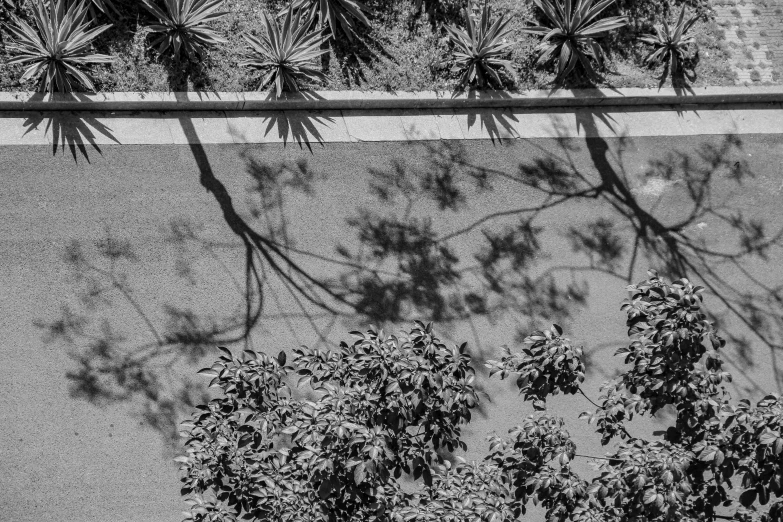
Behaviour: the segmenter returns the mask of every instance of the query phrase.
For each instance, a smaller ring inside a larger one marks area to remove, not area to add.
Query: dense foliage
[[[561,418],[539,411],[503,437],[491,436],[489,454],[480,463],[444,459],[443,452],[466,448],[460,433],[478,402],[474,370],[465,345],[448,347],[433,335],[432,326],[417,322],[407,336],[386,336],[382,331],[352,332],[354,343],[341,343],[339,350],[298,349],[290,366],[283,351],[277,358],[247,350],[239,358],[226,349],[212,367],[201,370],[223,394],[202,407],[186,425],[187,455],[178,458],[184,473],[182,493],[192,506],[186,517],[196,520],[430,521],[512,521],[524,514],[530,500],[543,506],[550,521],[712,521],[720,519],[783,521],[783,398],[770,394],[754,406],[746,399],[733,405],[722,384],[732,378],[723,368],[719,351],[725,344],[703,312],[703,289],[684,279],[667,283],[651,270],[648,279],[630,287],[631,296],[623,305],[631,343],[617,351],[630,366],[618,379],[606,383],[595,412],[582,415],[596,422],[604,445],[617,435],[622,439],[619,449],[604,457],[598,476],[587,482],[572,470],[572,461],[579,456]],[[507,352],[501,361],[486,362],[492,373],[517,376],[517,386],[536,409],[544,411],[547,394],[583,392],[583,349],[573,347],[558,325],[530,335],[520,353]],[[662,439],[631,438],[623,426],[633,415],[653,414],[665,407],[675,407],[678,417]],[[296,398],[286,382],[294,374],[312,390],[305,398]],[[422,488],[412,493],[403,491],[398,481],[403,472],[423,481]]]
[[[64,0],[66,4],[87,3],[88,18],[93,26],[109,25],[109,29],[93,42],[97,50],[117,58],[103,65],[84,64],[85,73],[95,78],[95,87],[100,90],[160,90],[205,89],[223,91],[255,90],[262,77],[239,66],[246,36],[257,37],[265,31],[265,17],[271,14],[283,18],[289,7],[301,13],[303,21],[312,15],[313,29],[324,28],[332,37],[322,58],[311,65],[323,74],[302,83],[301,88],[400,90],[438,90],[466,84],[465,72],[475,73],[474,86],[481,87],[480,71],[487,78],[486,85],[495,88],[540,88],[552,83],[551,68],[534,68],[536,36],[526,35],[524,28],[540,23],[532,3],[509,0],[446,0],[386,2],[373,0]],[[608,8],[605,17],[626,16],[634,22],[634,30],[611,31],[604,41],[609,62],[616,67],[619,60],[626,64],[622,77],[615,77],[612,83],[643,82],[651,84],[654,77],[644,65],[644,48],[636,43],[639,36],[650,31],[669,11],[641,8],[651,0],[628,2],[620,0]],[[35,29],[34,19],[38,4],[48,5],[49,0],[1,0],[0,5],[0,60],[13,66],[0,69],[0,89],[26,89],[24,72],[10,62],[17,50],[7,44],[11,36],[6,22],[14,15]],[[721,85],[729,71],[718,33],[704,28],[715,21],[702,15],[696,36],[708,52],[686,66],[700,72],[699,80]],[[455,38],[451,28],[466,32],[470,23],[462,14],[465,8],[480,20],[484,9],[491,6],[495,19],[504,19],[504,37],[485,41]],[[587,86],[600,79],[575,74],[557,76],[557,80],[567,86]],[[589,58],[592,46],[585,47],[589,61],[595,65],[603,57]],[[500,66],[505,71],[496,78],[493,74]],[[552,6],[563,8],[561,0],[552,2]],[[664,5],[685,0],[665,0]],[[488,67],[471,65],[492,62]],[[444,57],[451,67],[443,68]]]

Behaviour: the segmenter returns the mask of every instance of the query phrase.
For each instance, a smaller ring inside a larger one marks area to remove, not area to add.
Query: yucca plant
[[[217,11],[222,5],[224,0],[165,0],[166,10],[165,12],[150,0],[142,0],[142,5],[157,19],[157,23],[148,26],[151,32],[160,34],[152,39],[151,46],[157,46],[157,53],[162,54],[171,49],[176,60],[180,59],[181,53],[183,49],[190,60],[195,60],[197,56],[202,56],[207,49],[219,43],[227,41],[215,31],[206,26],[207,23],[218,19],[228,13]]]
[[[72,4],[75,4],[84,1],[88,6],[88,11],[93,21],[97,20],[98,16],[98,11],[112,18],[119,13],[119,11],[115,4],[115,0],[66,0],[66,8]],[[50,0],[44,0],[47,6]],[[5,0],[9,2],[11,0]]]
[[[14,9],[15,7],[13,0],[0,0],[0,14],[2,18],[10,14],[10,10]]]
[[[694,43],[695,37],[687,33],[700,17],[698,13],[686,20],[685,15],[686,8],[684,4],[676,24],[670,27],[664,18],[663,26],[655,25],[655,34],[646,34],[639,38],[640,41],[653,45],[653,49],[644,60],[647,65],[657,65],[663,62],[669,62],[673,75],[679,71],[687,47]]]
[[[594,6],[594,0],[564,0],[564,4],[557,0],[533,0],[549,21],[552,26],[536,26],[523,29],[523,32],[543,36],[542,40],[536,48],[538,55],[537,64],[545,64],[557,60],[557,74],[554,83],[560,83],[574,70],[577,64],[581,64],[588,77],[593,81],[600,80],[590,59],[602,70],[606,59],[603,50],[595,39],[604,35],[608,32],[626,25],[629,21],[623,16],[615,16],[598,20],[599,15],[616,0],[600,0]]]
[[[114,1],[115,0],[91,0],[91,4],[90,9],[93,19],[97,19],[97,12],[99,11],[104,14],[108,16],[113,18],[114,16],[119,14],[119,11]]]
[[[347,37],[352,42],[357,32],[357,21],[367,26],[371,25],[367,16],[370,12],[368,7],[359,0],[292,0],[291,7],[298,12],[304,12],[306,17],[315,19],[321,27],[328,27],[332,36],[337,38],[339,28]],[[283,16],[287,10],[282,10],[279,15]]]
[[[480,87],[484,87],[492,81],[498,86],[502,86],[502,82],[496,68],[504,68],[513,75],[513,67],[510,61],[501,58],[513,43],[510,39],[511,31],[508,27],[510,20],[502,15],[492,23],[490,5],[485,3],[480,18],[471,16],[467,9],[462,10],[466,21],[465,29],[455,26],[446,26],[449,41],[453,44],[454,48],[453,56],[455,64],[452,70],[460,73],[460,86],[467,87],[475,83]]]
[[[278,96],[285,90],[298,91],[297,79],[325,79],[325,74],[313,65],[314,61],[329,49],[321,49],[322,43],[329,39],[322,29],[313,30],[313,17],[302,18],[302,11],[294,11],[293,6],[289,6],[282,23],[282,27],[278,27],[278,23],[266,13],[264,13],[265,32],[261,36],[243,35],[250,45],[251,53],[240,65],[258,68],[266,72],[258,87],[259,91],[270,83],[274,84]]]
[[[37,31],[18,17],[13,17],[13,23],[7,27],[11,38],[6,48],[13,54],[8,64],[23,64],[28,65],[20,80],[38,79],[38,91],[72,92],[74,86],[73,80],[92,91],[96,90],[89,76],[78,68],[80,66],[93,63],[109,63],[115,58],[108,55],[92,53],[92,40],[111,26],[105,25],[90,29],[86,19],[87,5],[81,0],[71,5],[66,9],[64,0],[55,0],[48,2],[37,0],[33,3],[33,16]]]

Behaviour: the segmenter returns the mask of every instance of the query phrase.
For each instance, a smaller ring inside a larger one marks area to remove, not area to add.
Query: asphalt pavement
[[[166,414],[189,410],[181,394],[188,380],[202,384],[194,372],[217,355],[211,346],[199,348],[191,361],[152,357],[146,369],[161,382],[159,401],[109,382],[116,394],[92,394],[78,385],[79,354],[98,354],[108,338],[113,358],[135,357],[158,338],[189,325],[222,325],[244,311],[245,257],[239,233],[245,224],[286,246],[299,267],[317,277],[336,280],[356,269],[342,251],[385,273],[402,271],[405,263],[393,256],[377,267],[360,235],[361,225],[383,217],[418,226],[445,241],[467,275],[487,249],[487,237],[513,231],[524,218],[541,230],[534,256],[518,265],[502,260],[515,285],[553,273],[561,294],[540,290],[506,313],[435,326],[449,341],[468,341],[476,357],[498,358],[503,343],[515,347],[531,316],[544,327],[544,311],[558,317],[569,336],[591,353],[590,374],[585,387],[593,396],[620,364],[610,355],[624,342],[626,332],[619,302],[626,297],[622,273],[640,281],[649,265],[660,266],[650,222],[670,227],[685,219],[681,232],[694,264],[705,251],[726,253],[728,257],[704,263],[705,277],[727,282],[716,289],[740,303],[743,292],[764,299],[769,289],[783,284],[783,257],[775,235],[783,226],[783,120],[775,107],[682,113],[668,110],[638,116],[562,112],[545,118],[505,112],[442,122],[432,113],[413,123],[405,113],[390,120],[365,115],[342,128],[315,132],[342,139],[314,139],[313,130],[302,123],[299,141],[290,123],[284,140],[275,126],[265,135],[256,122],[219,116],[221,123],[157,120],[118,137],[119,120],[80,118],[81,123],[31,119],[27,144],[0,146],[3,188],[0,192],[0,363],[6,376],[0,383],[6,406],[0,409],[0,499],[5,519],[21,522],[149,521],[170,522],[181,520],[177,474],[167,440]],[[319,342],[320,334],[331,341],[348,339],[347,331],[366,326],[350,315],[337,317],[293,289],[261,258],[265,281],[265,309],[251,341],[255,348],[273,353]],[[715,298],[723,327],[737,336],[726,352],[736,379],[733,394],[752,397],[781,388],[774,351]],[[486,380],[483,368],[481,380],[491,398],[466,432],[470,458],[479,458],[486,449],[484,437],[494,429],[502,435],[532,411],[508,384]],[[576,414],[591,407],[579,397],[555,397],[549,410],[564,417],[581,453],[601,456],[608,450]],[[600,247],[578,246],[578,232],[603,220],[613,232]],[[742,236],[772,241],[763,255],[747,255],[734,264],[728,258],[743,251]],[[762,314],[758,320],[772,342],[780,344],[779,325]],[[73,333],[72,341],[47,335],[46,323]],[[255,135],[238,143],[230,123]],[[644,421],[630,427],[648,434],[657,424]],[[86,321],[67,323],[63,305]],[[639,233],[645,233],[649,251],[634,248]],[[418,317],[420,310],[402,307],[406,320]],[[381,131],[401,141],[373,140]],[[83,256],[74,256],[73,240],[81,245]],[[588,475],[591,468],[583,461],[577,469]],[[424,134],[413,136],[414,123]],[[332,121],[348,121],[343,113]]]

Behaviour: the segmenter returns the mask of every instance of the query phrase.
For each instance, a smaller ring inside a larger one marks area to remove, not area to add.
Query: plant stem
[[[601,406],[596,403],[585,394],[581,388],[578,388],[579,393],[583,396],[592,404],[596,407],[602,409],[603,409],[602,406]]]

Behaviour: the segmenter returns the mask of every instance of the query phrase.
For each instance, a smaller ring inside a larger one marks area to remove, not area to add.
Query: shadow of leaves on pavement
[[[100,145],[96,140],[96,133],[117,144],[121,144],[113,134],[111,128],[98,119],[98,115],[91,115],[86,113],[73,111],[53,111],[51,112],[33,112],[27,117],[23,124],[27,129],[26,134],[39,127],[46,120],[44,134],[51,136],[52,148],[52,154],[56,155],[59,149],[64,153],[67,146],[74,160],[78,163],[77,149],[88,163],[90,162],[88,148],[92,147],[98,154],[102,154]],[[70,102],[74,103],[87,98],[79,93],[61,93],[58,101],[64,103]],[[37,101],[44,98],[44,94],[41,93],[31,97],[30,101]]]
[[[305,111],[276,111],[270,115],[265,132],[265,136],[274,130],[285,146],[290,141],[294,141],[302,148],[306,146],[312,153],[313,141],[323,146],[324,140],[322,133],[330,127],[339,124],[339,113],[332,113],[334,116],[322,113],[316,113]]]
[[[79,245],[72,246],[66,257],[77,279],[76,303],[54,320],[38,322],[49,337],[72,347],[79,370],[69,374],[74,395],[97,403],[142,397],[144,419],[175,443],[177,422],[206,391],[171,369],[180,364],[192,364],[213,353],[215,344],[252,346],[253,333],[267,321],[278,321],[296,340],[302,328],[309,328],[325,346],[333,343],[331,332],[337,322],[399,326],[414,319],[436,320],[447,333],[451,325],[467,325],[474,333],[473,353],[476,368],[495,351],[481,343],[480,328],[508,318],[516,324],[515,342],[546,322],[569,320],[588,302],[592,276],[606,276],[631,283],[651,266],[668,276],[687,276],[705,285],[724,305],[715,315],[721,322],[739,318],[775,355],[780,344],[783,290],[763,284],[745,263],[752,258],[766,264],[780,247],[781,232],[767,234],[758,218],[745,217],[729,195],[714,193],[715,181],[726,179],[739,186],[754,175],[742,154],[743,142],[736,136],[705,138],[697,149],[663,151],[647,162],[641,175],[627,163],[634,141],[626,137],[599,138],[600,116],[584,112],[575,117],[588,138],[533,141],[535,154],[524,157],[514,169],[499,168],[474,157],[461,141],[429,141],[407,144],[403,153],[369,170],[368,199],[348,204],[341,215],[355,241],[347,247],[332,239],[335,255],[312,251],[289,231],[292,217],[319,198],[319,185],[330,177],[306,161],[272,162],[250,146],[243,155],[247,169],[247,208],[237,209],[236,198],[214,172],[204,147],[195,142],[189,146],[198,166],[198,183],[213,196],[230,234],[218,241],[202,234],[198,224],[175,218],[166,226],[167,244],[178,250],[177,271],[183,281],[198,282],[203,275],[192,267],[203,258],[234,260],[226,269],[236,290],[236,308],[216,317],[170,303],[137,303],[129,274],[145,270],[129,243],[107,236],[89,257]],[[112,309],[119,298],[146,324],[146,343],[113,328]],[[740,247],[712,246],[701,238],[699,224],[708,221]],[[752,358],[751,340],[737,336],[739,359],[731,362],[741,371]],[[573,255],[554,254],[545,235],[555,233]],[[505,194],[525,195],[523,203],[476,204]],[[586,204],[597,210],[595,215],[568,214]],[[548,229],[552,219],[568,219],[558,233]],[[588,348],[589,358],[618,343]],[[182,122],[186,134],[195,132],[185,117]],[[676,189],[677,205],[664,201]]]

